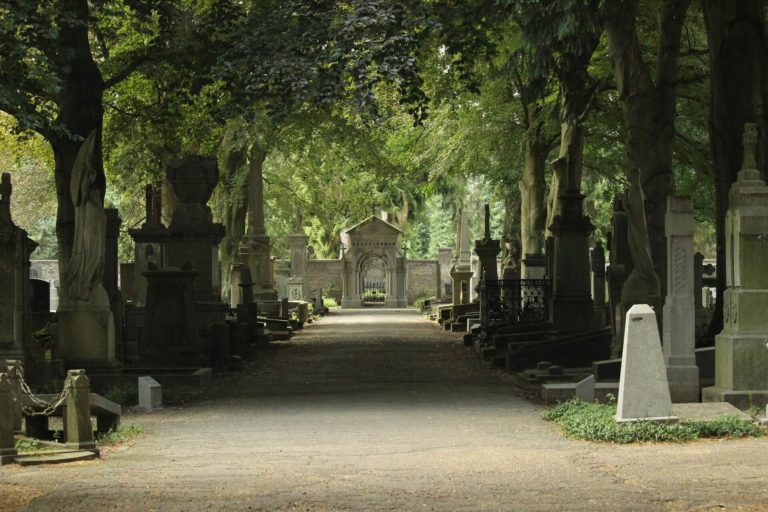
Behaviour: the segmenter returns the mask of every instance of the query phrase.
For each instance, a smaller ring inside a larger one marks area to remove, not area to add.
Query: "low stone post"
[[[17,360],[7,360],[6,362],[9,382],[12,395],[14,399],[13,417],[14,421],[14,430],[18,432],[22,430],[22,394],[21,376],[23,375],[21,361]]]
[[[14,413],[15,405],[11,389],[11,385],[7,373],[0,373],[0,466],[7,464],[12,463],[18,451],[15,449],[14,430]]]
[[[95,446],[90,411],[90,384],[84,369],[69,370],[67,379],[70,386],[69,395],[66,400],[66,414],[65,421],[66,443],[69,448],[81,450],[95,450]]]

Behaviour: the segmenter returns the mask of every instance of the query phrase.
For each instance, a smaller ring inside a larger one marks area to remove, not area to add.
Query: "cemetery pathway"
[[[146,433],[133,444],[98,461],[43,467],[0,467],[0,509],[37,510],[158,510],[162,511],[233,510],[659,510],[768,509],[768,440],[722,441],[672,445],[615,446],[565,440],[553,425],[540,419],[541,408],[516,395],[507,376],[493,370],[462,346],[459,335],[442,333],[412,310],[335,311],[288,342],[276,343],[248,365],[247,371],[218,379],[207,399],[180,408],[126,416],[123,422],[140,424]]]

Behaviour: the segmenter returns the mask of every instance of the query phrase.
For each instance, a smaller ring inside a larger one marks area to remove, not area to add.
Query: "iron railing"
[[[486,336],[491,335],[499,327],[509,325],[520,325],[540,323],[548,321],[550,315],[549,308],[552,287],[551,280],[543,279],[516,279],[514,280],[487,280],[481,281],[479,286],[482,327]]]

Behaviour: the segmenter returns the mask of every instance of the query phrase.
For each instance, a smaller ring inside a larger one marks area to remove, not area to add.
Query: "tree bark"
[[[740,168],[743,155],[742,138],[744,123],[753,122],[758,125],[757,163],[765,178],[768,153],[768,138],[766,134],[768,123],[768,54],[765,25],[765,9],[763,0],[702,0],[709,50],[710,80],[710,116],[709,131],[715,169],[717,272],[717,293],[714,315],[709,330],[710,334],[717,335],[723,328],[723,297],[726,286],[725,277],[725,215],[728,208],[728,193]]]
[[[65,68],[67,72],[62,77],[62,88],[56,99],[58,108],[57,125],[73,136],[62,133],[49,134],[48,139],[53,149],[55,164],[55,178],[58,202],[57,219],[57,233],[60,266],[63,270],[71,254],[74,235],[74,206],[70,191],[70,183],[74,161],[85,137],[94,130],[98,131],[92,166],[98,171],[93,187],[98,188],[103,196],[106,189],[106,182],[103,166],[101,146],[103,115],[102,95],[104,88],[104,83],[99,69],[92,57],[89,44],[88,26],[89,10],[87,0],[61,0],[58,4],[59,44],[62,54],[68,57]]]
[[[550,145],[542,139],[538,129],[530,128],[524,139],[524,164],[522,176],[519,186],[521,204],[520,209],[521,257],[530,254],[542,254],[544,247],[544,235],[547,217],[545,203],[546,182],[545,184],[546,160]]]
[[[664,226],[666,202],[666,197],[674,192],[674,180],[671,167],[675,125],[678,63],[681,33],[686,14],[692,0],[663,0],[657,19],[657,37],[655,71],[653,77],[650,67],[643,57],[636,26],[637,4],[635,0],[616,1],[606,3],[605,26],[615,79],[621,102],[627,139],[627,154],[630,168],[640,168],[641,182],[646,199],[645,209],[654,268],[661,282],[663,296],[666,288],[666,243]]]

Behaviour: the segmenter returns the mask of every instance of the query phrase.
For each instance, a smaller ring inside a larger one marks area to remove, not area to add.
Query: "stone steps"
[[[99,450],[93,451],[74,450],[73,451],[48,452],[39,454],[19,455],[15,457],[14,462],[22,466],[64,463],[95,459],[99,457]]]

